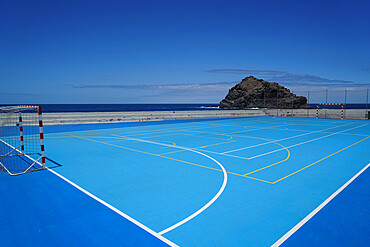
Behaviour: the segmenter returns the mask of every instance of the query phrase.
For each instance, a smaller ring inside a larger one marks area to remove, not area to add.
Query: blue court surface
[[[339,120],[267,117],[170,121],[106,124],[45,126],[47,166],[51,169],[11,177],[4,172],[0,172],[0,228],[1,246],[217,246],[364,246],[370,243],[369,185],[370,137],[370,122],[363,120]]]

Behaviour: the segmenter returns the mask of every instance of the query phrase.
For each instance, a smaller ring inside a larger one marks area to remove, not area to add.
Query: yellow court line
[[[161,128],[162,129],[157,129],[149,130],[139,131],[127,133],[123,133],[121,134],[128,135],[134,135],[146,133],[151,134],[153,132],[161,132],[165,133],[172,132],[181,131],[185,129],[185,130],[194,128],[197,129],[201,129],[204,127],[200,128],[197,128],[202,126],[195,125],[193,126],[185,126],[181,127],[179,126],[171,129],[171,128],[164,130]],[[141,126],[144,127],[150,127],[148,126]],[[153,127],[152,125],[151,127]],[[206,128],[205,126],[204,128]]]
[[[187,135],[194,136],[204,138],[215,139],[226,140],[230,140],[234,138],[230,135],[225,134],[221,133],[206,132],[196,131],[183,131],[186,132],[195,132],[209,134],[214,135],[218,135],[230,137],[227,139],[212,137],[207,137],[199,135],[191,134],[185,134],[183,135]]]
[[[290,151],[283,145],[274,141],[274,140],[263,138],[258,137],[248,136],[248,138],[252,138],[257,139],[268,141],[275,144],[280,146],[284,148],[287,152],[287,157],[283,160],[279,161],[275,163],[253,171],[245,174],[242,176],[246,176],[259,171],[276,165],[286,161],[290,158]],[[226,140],[230,140],[234,137],[233,136],[225,134],[220,133],[206,132],[200,132],[202,133],[206,133],[216,135],[222,135],[230,137]],[[199,147],[195,147],[198,148],[202,148],[217,145],[226,143],[230,143],[228,142],[222,142],[224,143],[219,143],[205,146]],[[167,154],[179,152],[183,151],[187,151],[185,150],[177,150],[175,151],[166,153],[162,153],[162,155]],[[212,138],[210,137],[203,137],[206,138]],[[246,128],[248,127],[243,127]],[[192,134],[187,134],[190,135]],[[201,135],[200,137],[202,137]],[[218,137],[217,139],[219,139]]]
[[[334,124],[339,122],[337,122],[331,123],[327,125],[325,124],[311,124],[313,123],[305,124],[292,123],[294,124],[290,123],[288,123],[284,121],[285,124],[291,125],[296,126],[294,125],[309,126],[325,126],[336,125]],[[340,126],[341,125],[337,126],[340,127]]]
[[[226,139],[214,137],[208,137],[192,134],[183,134],[185,135],[198,137],[203,138],[211,139],[222,140],[226,140]]]
[[[275,144],[279,145],[284,148],[287,152],[288,153],[286,158],[285,159],[272,164],[261,168],[245,174],[243,175],[249,175],[251,174],[265,169],[276,165],[286,161],[290,158],[290,153],[289,149],[282,145],[278,143],[274,142]]]
[[[124,141],[129,141],[126,139],[121,139],[123,138],[119,139],[118,138],[116,139],[112,140],[114,141],[109,141],[109,143],[117,142]],[[141,137],[143,139],[148,137]]]
[[[175,142],[167,141],[162,140],[162,142],[167,142],[173,144],[173,146],[176,146],[176,143]],[[171,148],[166,146],[164,147],[160,147],[163,148]],[[155,141],[154,139],[153,141]]]
[[[170,134],[166,134],[151,136],[140,136],[140,139],[151,138],[161,137],[166,136],[176,135],[176,133],[172,133]],[[119,136],[120,135],[112,134],[113,135]],[[127,140],[125,139],[119,139],[122,140]]]
[[[218,143],[207,145],[198,147],[190,148],[191,149],[203,148],[217,145],[231,143],[231,142],[235,142],[237,140],[230,140],[232,141]],[[178,150],[170,152],[165,153],[161,153],[161,155],[171,154],[174,153],[188,151],[186,150],[182,149],[184,150]]]
[[[369,138],[370,138],[370,136],[369,136],[365,138],[346,147],[340,150],[325,157],[315,162],[292,173],[288,175],[273,182],[273,184],[274,184],[283,180],[295,174],[312,166],[328,158],[345,150]]]
[[[261,168],[250,172],[243,175],[245,175],[245,176],[265,169],[276,165],[286,161],[290,158],[290,152],[288,148],[287,148],[283,145],[274,141],[274,140],[262,138],[258,137],[248,136],[246,137],[252,138],[259,139],[271,142],[272,143],[276,144],[284,148],[287,152],[287,157],[283,160],[279,161],[275,163]]]
[[[223,172],[222,171],[221,169],[214,168],[198,164],[181,160],[165,156],[159,154],[155,154],[144,151],[134,149],[125,147],[110,143],[99,141],[96,140],[83,137],[77,136],[70,134],[69,135],[71,136],[82,139],[94,142],[103,144],[120,148],[128,150],[137,152],[154,156],[176,161],[200,167]],[[259,181],[269,183],[271,184],[271,182],[256,178],[245,176],[244,175],[230,172],[226,172],[228,173],[239,176],[248,178]]]
[[[183,132],[193,132],[202,133],[214,135],[219,135],[229,137],[228,139],[222,139],[225,140],[229,140],[233,139],[233,136],[229,135],[226,133],[220,133],[210,132],[204,131],[190,130],[186,130]],[[211,138],[210,136],[209,138]]]
[[[142,138],[153,138],[167,136],[176,135],[176,133],[172,133],[168,134],[164,134],[152,136],[144,137],[139,137]]]

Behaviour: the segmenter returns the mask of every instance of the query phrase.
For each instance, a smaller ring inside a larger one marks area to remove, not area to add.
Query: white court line
[[[235,127],[242,127],[246,124],[255,123],[257,122],[246,121],[242,123],[244,125],[239,125],[223,124],[207,123],[201,123],[204,125],[211,125],[220,126]]]
[[[151,134],[164,133],[178,131],[186,130],[195,128],[196,129],[203,129],[208,127],[202,127],[205,125],[198,125],[196,126],[192,126],[177,128],[162,130],[164,129],[156,130],[149,130],[141,132],[137,132],[121,133],[128,136],[135,136],[145,134]]]
[[[257,157],[245,157],[223,153],[216,152],[204,149],[195,148],[187,147],[186,147],[182,146],[188,150],[195,150],[204,152],[209,153],[225,156],[240,159],[249,160]],[[260,156],[263,156],[271,153],[276,152],[286,149],[282,148],[270,152],[268,153],[261,154]],[[342,132],[339,132],[331,134],[332,135],[341,133]],[[361,127],[363,126],[357,126],[359,127],[354,127],[356,128]],[[352,129],[348,129],[344,131],[347,131]],[[313,139],[310,141],[314,141],[316,139]],[[289,147],[292,147],[297,145],[293,145]],[[318,139],[323,138],[325,137],[321,137]],[[303,143],[302,143],[298,145],[305,144]],[[168,145],[171,147],[173,147],[174,146]],[[213,133],[211,132],[210,132],[208,133]],[[216,133],[215,133],[213,134],[218,134]],[[228,133],[226,134],[231,134],[229,133]],[[114,134],[113,134],[111,135],[116,135]],[[235,135],[233,136],[238,136],[236,135]],[[348,123],[347,125],[349,125]],[[345,124],[344,126],[346,126]],[[333,128],[335,128],[334,126]],[[263,129],[265,129],[264,127]],[[116,136],[118,136],[117,134]],[[330,136],[329,134],[328,136]],[[288,146],[287,148],[289,148]]]
[[[315,209],[303,219],[289,231],[271,246],[273,247],[277,247],[281,245],[284,242],[300,228],[306,223],[314,216],[324,207],[335,197],[342,191],[350,184],[370,166],[370,163],[361,170],[354,176],[341,187],[328,198]]]
[[[225,154],[238,151],[247,149],[255,147],[264,145],[275,142],[282,141],[298,137],[307,135],[324,131],[330,129],[338,128],[343,126],[339,126],[335,127],[332,127],[325,129],[309,132],[293,136],[281,139],[276,140],[263,143],[250,146],[233,150],[228,151],[221,153],[224,154]],[[344,126],[345,126],[349,125],[352,123],[345,125]],[[239,135],[235,135],[233,136],[237,136]]]
[[[312,132],[308,130],[294,129],[285,129],[273,128],[277,130],[290,131],[305,132]],[[350,133],[340,133],[344,135],[357,136],[367,137],[367,135]],[[324,133],[329,134],[331,133],[335,133],[334,132],[326,131],[324,131],[320,133]]]
[[[231,127],[229,126],[243,128],[246,126],[242,125],[240,126],[232,125],[216,124],[208,123],[196,123],[200,125],[196,126],[186,127],[172,129],[162,130],[163,131],[157,130],[149,130],[141,132],[123,133],[121,134],[128,136],[135,136],[146,133],[151,133],[156,132],[153,134],[160,133],[164,133],[178,131],[197,130],[210,128],[209,127],[208,125],[213,125],[222,126]],[[274,127],[280,127],[288,125],[286,124],[282,124],[284,125],[279,125],[266,127],[260,128],[256,126],[251,126],[253,127],[248,126],[249,128],[253,128],[254,129],[250,129],[236,132],[230,132],[231,135],[231,133],[235,133],[251,131],[256,130],[273,128]],[[212,122],[216,121],[220,121],[218,120],[211,120]],[[224,135],[229,133],[221,133]],[[210,133],[212,132],[208,132],[206,133]],[[206,125],[208,126],[203,126]],[[217,133],[212,133],[215,134]]]
[[[285,124],[281,125],[278,125],[272,126],[261,128],[247,129],[245,130],[232,132],[226,133],[224,134],[232,134],[239,133],[248,132],[256,130],[271,129],[278,127],[284,127],[288,125],[289,126],[291,126],[291,124]],[[254,127],[251,127],[247,125],[248,126],[243,126],[245,127],[252,128]]]
[[[264,129],[273,129],[279,127],[294,126],[297,124],[292,124],[286,123],[282,125],[281,124],[279,125],[271,126],[262,128],[252,129],[245,130],[233,132],[225,133],[226,134],[230,134],[246,132],[257,130]],[[346,126],[350,124],[352,124],[354,123],[350,123],[348,124],[346,124],[338,126],[339,127],[341,127]],[[250,126],[246,125],[248,126],[244,126],[244,127],[255,128],[255,126],[250,127]],[[326,126],[328,125],[323,125]],[[267,121],[266,123],[268,123]]]
[[[58,173],[54,171],[49,168],[46,169],[51,172],[57,176],[73,186],[82,192],[94,199],[102,204],[115,212],[131,222],[152,235],[169,245],[174,247],[178,247],[179,246],[159,234],[154,231],[148,227],[139,222],[121,211],[89,192],[76,184]]]
[[[287,125],[285,124],[281,125],[281,124],[279,125],[271,126],[267,127],[259,128],[255,126],[251,126],[247,125],[243,126],[239,126],[242,128],[248,127],[248,129],[240,131],[230,132],[224,134],[231,134],[245,132],[253,131],[255,130],[270,129],[274,127],[282,127]]]
[[[129,133],[117,133],[119,134],[127,136],[133,136],[148,135],[151,139],[151,136],[147,134],[157,134],[166,133],[181,132],[190,130],[194,130],[205,129],[209,127],[203,127],[203,124],[202,127],[198,126],[194,126],[183,128],[172,129],[160,130],[152,130],[138,133],[138,132],[133,134]],[[105,133],[108,134],[114,134],[112,133]]]
[[[244,130],[240,131],[224,133],[208,132],[203,132],[205,133],[209,133],[219,135],[227,135],[235,133],[245,132],[259,130],[265,129],[269,129],[273,127],[275,127],[273,126],[266,127],[260,128],[253,127],[247,126],[238,126]],[[276,127],[281,127],[286,125],[277,125],[279,126],[275,126]],[[245,127],[248,127],[248,129],[245,129]],[[198,132],[196,131],[195,131],[193,132]]]
[[[182,147],[187,149],[185,150],[195,150],[203,152],[211,153],[214,154],[221,155],[229,157],[241,159],[248,160],[250,159],[245,157],[233,155],[228,154],[224,154],[208,150],[204,149],[195,148],[183,146]],[[171,147],[176,148],[176,146],[170,145],[168,146]],[[122,136],[122,140],[126,140],[128,139],[124,139],[126,138]],[[120,135],[114,134],[110,134],[113,135],[118,136]]]
[[[74,133],[79,132],[77,133],[92,132],[97,132],[102,131],[100,132],[106,131],[119,129],[130,128],[135,128],[139,127],[141,128],[148,127],[152,127],[160,125],[163,125],[168,124],[166,123],[162,124],[155,125],[151,125],[139,126],[141,125],[133,126],[125,126],[113,128],[108,128],[110,127],[100,129],[88,130],[83,130],[69,131],[53,133],[48,133],[48,135],[57,135],[69,133]],[[187,124],[185,123],[168,123],[170,125],[183,124]],[[118,124],[116,123],[104,123],[107,124]],[[128,122],[117,122],[120,123],[130,123]],[[162,122],[160,121],[150,121],[153,122]],[[150,130],[146,130],[148,131],[142,131],[145,132],[150,132]],[[96,124],[103,124],[101,123],[93,123]],[[56,126],[54,125],[46,125],[49,126]],[[197,123],[195,122],[188,122],[191,123]],[[135,133],[141,133],[139,132],[132,132]],[[56,125],[59,126],[64,126],[62,125]],[[137,123],[141,123],[139,122],[134,122]],[[193,128],[191,127],[186,127],[189,128]],[[197,127],[196,125],[195,127]]]
[[[201,152],[191,149],[179,146],[175,146],[162,143],[156,142],[140,139],[123,136],[120,136],[120,137],[135,141],[143,142],[160,145],[162,146],[173,147],[197,153],[202,155],[210,159],[216,163],[222,170],[224,178],[223,182],[221,187],[217,193],[211,200],[198,210],[189,216],[177,223],[163,230],[157,234],[162,235],[184,224],[192,219],[204,211],[216,201],[223,192],[226,186],[227,182],[227,173],[225,169],[216,159]],[[120,135],[116,135],[114,136],[118,136]]]
[[[304,144],[321,139],[331,136],[336,135],[343,132],[358,128],[362,127],[369,124],[365,124],[356,127],[341,131],[324,136],[316,138],[303,142],[299,143],[286,147],[287,148],[295,147],[300,145]],[[248,159],[252,159],[267,155],[273,153],[283,150],[285,150],[285,148],[282,148],[275,150],[258,155],[252,157],[246,158]]]
[[[210,120],[206,123],[202,122],[189,122],[192,124],[198,124],[195,126],[185,127],[185,126],[180,128],[168,129],[164,131],[156,130],[149,130],[136,132],[126,133],[121,133],[128,136],[132,136],[132,134],[138,134],[155,132],[158,133],[163,133],[180,130],[180,131],[183,130],[193,129],[197,130],[198,129],[202,129],[209,128],[208,124],[209,125],[228,126],[238,127],[242,127],[244,126],[230,125],[218,124],[210,123],[208,122],[224,121],[220,119],[216,119],[214,120]],[[189,124],[187,123],[177,123],[180,124]],[[152,126],[142,126],[145,127],[154,127]],[[258,129],[260,129],[257,127],[253,127]],[[268,127],[266,128],[270,128],[272,127]],[[203,126],[206,125],[208,126]]]
[[[195,150],[199,150],[205,152],[216,154],[229,157],[241,159],[248,160],[250,159],[246,157],[233,155],[220,153],[204,149],[194,148],[189,148]]]

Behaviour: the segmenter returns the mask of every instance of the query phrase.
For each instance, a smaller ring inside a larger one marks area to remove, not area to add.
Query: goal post
[[[18,175],[37,170],[45,169],[45,155],[43,127],[41,106],[35,106],[21,105],[19,106],[14,106],[0,107],[0,170],[5,171],[11,175]]]
[[[316,109],[316,119],[321,118],[339,118],[343,120],[344,118],[344,104],[342,103],[318,103]],[[330,106],[331,107],[330,109],[326,108],[322,108],[326,106]],[[332,106],[336,106],[340,108],[334,109],[332,107]],[[319,110],[321,110],[326,110],[323,112]],[[340,115],[339,113],[340,111]],[[323,115],[325,116],[322,116]]]

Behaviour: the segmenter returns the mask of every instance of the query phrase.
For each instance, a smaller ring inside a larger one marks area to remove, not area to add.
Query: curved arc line
[[[291,154],[288,148],[281,144],[273,140],[257,137],[251,137],[249,138],[254,138],[263,140],[270,141],[270,142],[280,146],[286,150],[287,152],[287,157],[285,159],[272,164],[261,168],[245,174],[243,175],[246,176],[254,173],[265,169],[276,165],[286,161],[289,159]]]
[[[228,177],[226,169],[221,165],[222,164],[212,157],[199,151],[179,146],[175,146],[175,148],[183,149],[189,151],[197,153],[202,155],[210,159],[216,163],[221,169],[223,173],[224,179],[221,187],[217,193],[211,200],[198,210],[189,216],[177,223],[157,233],[161,235],[162,235],[184,224],[192,219],[204,211],[216,201],[220,196],[223,192],[226,186]],[[134,138],[123,136],[119,136],[130,140],[131,140],[150,143],[165,146],[170,146],[167,144],[161,143]],[[118,136],[120,135],[116,135],[114,136]]]
[[[164,141],[162,142],[167,142],[173,144],[173,146],[176,146],[176,143],[174,142],[168,141]],[[172,146],[171,145],[171,147],[172,147]]]
[[[222,170],[224,176],[224,180],[222,185],[217,194],[206,204],[201,208],[192,214],[181,221],[172,226],[165,229],[158,233],[160,235],[162,235],[176,228],[189,221],[204,211],[215,202],[218,198],[223,192],[226,186],[227,182],[227,173],[225,169],[218,161],[211,157],[205,154],[195,150],[188,150],[199,154],[200,154],[212,160],[219,165]]]
[[[255,137],[249,136],[246,138],[258,139],[268,141],[275,144],[280,146],[286,150],[287,152],[287,157],[285,159],[272,164],[261,168],[245,174],[242,176],[246,176],[254,173],[265,169],[276,165],[286,161],[289,159],[291,154],[290,153],[289,149],[287,148],[283,145],[273,140],[259,137]]]

